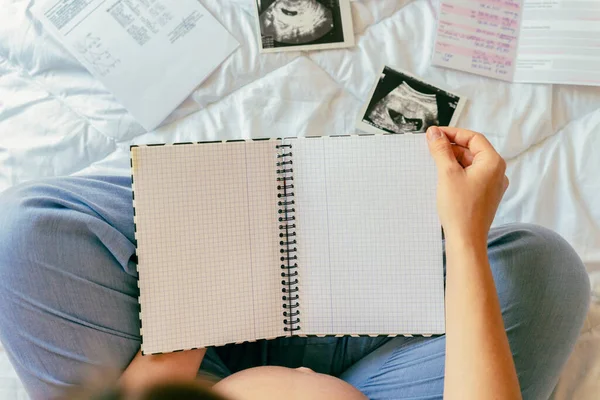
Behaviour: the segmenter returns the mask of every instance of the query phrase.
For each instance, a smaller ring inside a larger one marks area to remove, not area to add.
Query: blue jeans
[[[52,398],[63,388],[78,381],[84,374],[101,365],[124,369],[139,349],[138,296],[130,180],[119,177],[71,177],[44,180],[12,188],[0,195],[0,338],[29,393],[35,399]],[[502,309],[503,317],[523,394],[525,399],[544,399],[549,396],[576,341],[587,311],[589,299],[589,281],[581,261],[569,244],[555,233],[534,225],[514,224],[494,229],[489,234],[489,257]],[[430,399],[443,397],[445,336],[429,338],[289,338],[209,349],[201,368],[221,378],[244,368],[260,365],[306,366],[316,371],[338,376],[354,385],[372,399]]]

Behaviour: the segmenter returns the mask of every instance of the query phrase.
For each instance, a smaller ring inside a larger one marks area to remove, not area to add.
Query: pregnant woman
[[[289,338],[152,356],[140,356],[140,328],[131,186],[128,177],[69,177],[44,180],[12,188],[0,195],[0,338],[32,399],[76,398],[157,400],[162,399],[264,400],[273,399],[477,399],[548,399],[577,339],[587,311],[590,290],[588,277],[578,255],[560,235],[538,226],[515,224],[489,229],[508,183],[504,161],[483,135],[461,129],[431,127],[427,133],[429,147],[438,169],[438,210],[445,234],[446,304],[446,335],[433,337]],[[98,391],[92,388],[69,392],[87,376],[94,376],[107,367],[117,372],[119,378]],[[212,381],[197,377],[211,375]]]

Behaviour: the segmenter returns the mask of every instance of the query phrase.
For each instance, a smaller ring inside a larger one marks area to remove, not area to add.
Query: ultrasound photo
[[[357,128],[372,133],[393,133],[397,134],[424,133],[431,126],[455,126],[466,100],[458,95],[441,89],[425,82],[407,73],[394,70],[385,66],[373,90],[369,101],[361,113]]]
[[[349,0],[256,0],[261,52],[313,50],[349,47],[354,45],[354,37],[350,4]]]

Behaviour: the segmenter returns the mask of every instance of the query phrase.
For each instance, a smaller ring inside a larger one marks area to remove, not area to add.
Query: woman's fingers
[[[496,152],[490,142],[482,134],[475,132],[463,129],[451,127],[439,127],[446,135],[450,141],[458,145],[469,149],[474,157],[480,152],[491,151]]]
[[[464,168],[466,168],[472,165],[474,159],[473,155],[469,149],[456,144],[452,145],[452,149],[455,156],[460,165]]]

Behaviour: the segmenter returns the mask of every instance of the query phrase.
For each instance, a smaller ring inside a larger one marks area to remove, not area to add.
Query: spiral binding
[[[278,202],[279,209],[278,213],[281,261],[282,292],[284,325],[284,330],[292,335],[296,331],[300,330],[300,321],[298,277],[297,250],[295,215],[294,185],[292,151],[292,144],[281,144],[276,146],[279,151],[277,162]]]

